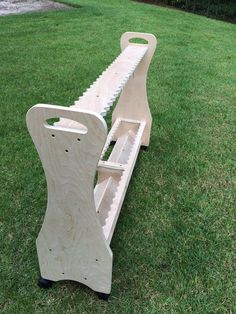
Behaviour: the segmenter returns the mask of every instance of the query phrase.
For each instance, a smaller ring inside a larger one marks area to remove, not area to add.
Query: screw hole
[[[68,152],[68,149],[66,149],[65,152]]]
[[[88,278],[84,277],[85,280],[88,280],[86,279]]]
[[[98,261],[98,259],[95,260]]]
[[[64,275],[64,272],[62,272],[62,275]]]
[[[52,249],[49,249],[49,251],[52,251]]]
[[[78,141],[80,141],[80,138],[77,138]]]
[[[50,135],[53,137],[55,137],[55,134]]]

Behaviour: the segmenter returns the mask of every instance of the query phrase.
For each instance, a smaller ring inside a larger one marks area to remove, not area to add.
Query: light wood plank
[[[118,174],[122,174],[122,173],[125,169],[125,165],[120,163],[109,161],[104,161],[100,160],[98,164],[98,171],[103,171]]]
[[[108,243],[110,243],[119,215],[121,207],[122,206],[126,191],[131,177],[134,166],[136,161],[141,144],[142,137],[145,127],[145,122],[141,122],[143,123],[140,123],[140,127],[136,136],[135,135],[135,140],[129,158],[127,166],[120,180],[115,196],[113,200],[110,208],[108,217],[107,217],[105,225],[103,227],[103,231]]]
[[[80,100],[76,101],[74,106],[81,109],[91,110],[100,114],[105,115],[107,111],[110,107],[125,85],[134,72],[136,68],[144,56],[147,50],[147,46],[138,46],[130,44],[123,51],[119,56],[102,74],[87,90],[79,99]]]

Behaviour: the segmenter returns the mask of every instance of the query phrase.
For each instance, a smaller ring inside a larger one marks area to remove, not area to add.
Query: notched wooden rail
[[[59,106],[45,105],[35,105],[27,112],[27,125],[42,162],[47,180],[48,194],[48,200],[46,212],[43,224],[37,239],[37,249],[41,273],[40,286],[45,287],[50,286],[52,281],[71,280],[82,282],[94,290],[99,292],[101,297],[107,299],[111,289],[112,267],[112,252],[109,246],[138,154],[141,145],[148,146],[152,121],[147,99],[146,88],[146,78],[149,65],[156,47],[156,39],[152,34],[126,32],[121,36],[121,53],[116,59],[72,106],[68,108]],[[104,117],[116,98],[120,96],[112,115],[112,127],[107,135],[107,126]],[[132,38],[146,39],[146,44],[139,44],[131,43]],[[60,121],[51,125],[46,122],[59,117]],[[108,157],[104,159],[112,142],[115,142]],[[97,182],[94,189],[94,179],[97,172]]]

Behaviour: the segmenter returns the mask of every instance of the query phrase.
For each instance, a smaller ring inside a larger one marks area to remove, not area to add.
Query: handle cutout
[[[74,132],[82,134],[86,134],[88,133],[88,129],[85,125],[80,123],[76,121],[71,119],[54,117],[55,118],[52,118],[45,120],[44,126],[52,130],[57,130],[70,132]],[[60,121],[64,123],[61,125],[60,126]],[[80,137],[76,140],[80,141]],[[53,133],[52,137],[54,135]]]
[[[47,124],[53,126],[55,122],[56,123],[59,122],[60,118],[51,118],[46,120]]]
[[[129,41],[129,43],[142,44],[146,44],[147,46],[148,42],[147,40],[142,38],[134,37],[135,38],[130,38]]]

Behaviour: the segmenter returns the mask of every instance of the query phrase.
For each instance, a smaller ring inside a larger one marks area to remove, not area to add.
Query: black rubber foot
[[[45,279],[42,277],[40,277],[38,281],[38,286],[41,288],[47,289],[52,287],[53,283],[53,281]]]
[[[148,150],[148,146],[141,146],[141,149],[145,151],[147,151]]]
[[[98,293],[98,298],[101,300],[108,301],[110,294],[102,293],[98,292],[97,295]]]

